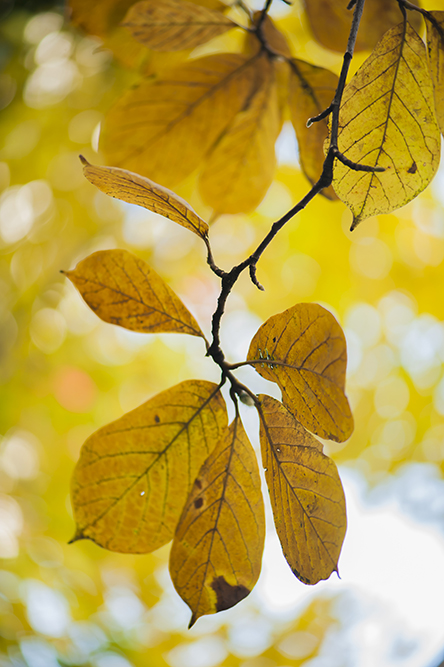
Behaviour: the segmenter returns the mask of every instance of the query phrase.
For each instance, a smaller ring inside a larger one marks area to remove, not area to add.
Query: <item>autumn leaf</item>
[[[306,584],[314,584],[329,577],[333,571],[337,571],[338,561],[346,530],[346,511],[344,493],[335,463],[322,452],[321,444],[303,428],[280,402],[268,396],[259,395],[260,435],[262,457],[276,528],[285,557],[296,577]]]
[[[341,0],[304,0],[304,6],[311,30],[316,40],[326,48],[341,52],[345,51],[350,31],[353,13],[347,7],[348,2]],[[397,3],[384,0],[366,0],[356,43],[355,50],[371,50],[387,30],[398,24],[401,19],[401,14]],[[412,16],[412,25],[419,30],[421,20],[419,16]],[[419,4],[414,0],[413,4]]]
[[[428,52],[429,57],[428,61],[433,87],[436,116],[441,133],[444,133],[444,11],[433,11],[429,13],[436,23],[434,23],[430,20],[426,20]]]
[[[103,134],[103,146],[109,162],[148,176],[154,175],[157,181],[169,187],[182,180],[196,168],[240,110],[244,108],[257,86],[256,82],[260,72],[257,66],[258,55],[251,58],[238,54],[216,54],[188,62],[182,66],[170,70],[161,78],[155,81],[144,81],[137,87],[127,92],[110,111],[104,125]]]
[[[199,217],[188,203],[170,190],[144,177],[126,170],[113,167],[101,167],[90,164],[84,157],[79,156],[84,166],[84,175],[89,181],[103,192],[108,195],[128,203],[139,205],[165,217],[192,231],[202,238],[207,237],[209,228],[207,223]]]
[[[385,171],[381,173],[356,172],[337,160],[335,165],[333,184],[336,193],[351,209],[354,216],[352,230],[362,220],[372,215],[388,213],[412,200],[428,185],[438,167],[440,150],[440,136],[433,109],[433,92],[426,62],[425,46],[411,26],[405,22],[388,31],[371,55],[345,88],[340,113],[339,149],[350,160],[372,166],[384,167]]]
[[[190,628],[200,616],[214,613],[232,607],[249,594],[259,578],[265,534],[265,518],[259,473],[255,454],[242,425],[240,418],[236,417],[202,467],[195,481],[179,522],[170,555],[170,572],[176,590],[193,611]]]
[[[77,288],[89,307],[105,322],[118,325],[130,330],[145,333],[184,333],[205,338],[196,321],[170,287],[143,261],[125,250],[106,250],[96,252],[80,262],[74,270],[64,272]]]
[[[325,156],[323,146],[328,133],[328,124],[326,120],[314,123],[307,129],[307,123],[308,119],[316,116],[329,107],[334,97],[339,78],[329,70],[314,66],[302,60],[292,59],[290,63],[289,96],[289,104],[292,124],[295,130],[298,142],[301,166],[304,173],[312,185],[319,179],[322,172]],[[330,199],[337,199],[333,190],[331,187],[322,191]]]
[[[246,108],[238,113],[209,156],[200,177],[199,185],[203,200],[216,211],[231,214],[250,211],[256,208],[265,195],[273,179],[276,165],[275,144],[281,128],[281,120],[274,66],[264,55],[258,62],[263,78],[262,83]]]
[[[247,360],[262,377],[278,384],[282,392],[284,404],[303,426],[319,436],[341,442],[349,438],[353,430],[353,418],[345,392],[345,377],[347,357],[345,337],[340,326],[331,314],[318,304],[302,303],[268,319],[259,329],[251,341]]]
[[[203,463],[214,448],[227,425],[227,416],[224,402],[217,385],[207,381],[189,380],[159,394],[142,405],[94,433],[84,444],[72,479],[72,501],[77,530],[72,541],[87,538],[110,550],[128,553],[146,553],[154,550],[171,540],[190,489]]]
[[[235,23],[226,17],[220,12],[183,0],[143,0],[132,5],[124,19],[123,24],[137,40],[149,48],[161,51],[172,51],[188,49],[192,49],[225,32],[230,29],[237,27]]]

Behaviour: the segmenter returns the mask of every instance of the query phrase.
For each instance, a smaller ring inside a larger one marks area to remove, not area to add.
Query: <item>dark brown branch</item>
[[[251,255],[228,272],[223,271],[217,267],[213,259],[209,242],[206,241],[208,254],[207,260],[210,267],[221,279],[221,289],[218,299],[217,307],[212,318],[212,341],[207,350],[207,356],[210,356],[221,369],[222,377],[230,381],[232,394],[241,396],[243,392],[250,396],[257,406],[257,399],[248,388],[238,382],[231,371],[243,364],[230,365],[226,360],[220,344],[220,327],[227,300],[234,285],[243,271],[248,267],[251,280],[259,289],[263,289],[256,276],[256,265],[261,256],[283,226],[305,207],[320,192],[331,185],[333,178],[333,168],[335,159],[339,159],[350,168],[362,171],[381,171],[382,169],[357,164],[347,159],[338,149],[339,117],[340,106],[350,65],[352,59],[358,31],[365,0],[356,0],[352,22],[346,52],[344,56],[338,84],[333,101],[328,110],[322,112],[321,116],[325,117],[331,113],[332,117],[332,122],[329,148],[324,162],[321,176],[304,197],[278,221],[274,222],[269,232]],[[264,49],[268,50],[260,30],[262,24],[270,7],[272,0],[267,0],[255,30],[256,34]]]
[[[344,155],[337,149],[333,151],[336,159],[337,159],[352,170],[356,171],[371,172],[381,172],[386,171],[384,167],[373,166],[360,164],[353,161],[349,159]]]

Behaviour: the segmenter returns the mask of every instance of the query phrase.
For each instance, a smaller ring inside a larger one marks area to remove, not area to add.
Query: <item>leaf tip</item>
[[[85,539],[85,537],[82,532],[81,529],[77,528],[76,527],[76,531],[74,535],[68,542],[68,544],[73,544],[73,543],[82,539]]]
[[[198,617],[196,613],[193,613],[188,626],[188,629],[191,629],[194,625],[195,623],[198,619]]]
[[[90,164],[87,160],[83,155],[79,155],[79,158],[81,162],[84,167],[89,166],[90,166]]]

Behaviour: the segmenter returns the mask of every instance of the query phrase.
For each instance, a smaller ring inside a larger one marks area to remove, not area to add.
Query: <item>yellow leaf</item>
[[[320,443],[301,426],[280,402],[268,396],[261,395],[259,411],[260,417],[260,436],[263,464],[277,531],[285,557],[296,577],[306,584],[312,585],[323,579],[327,579],[337,567],[339,557],[346,530],[346,511],[344,493],[335,463],[323,453]]]
[[[142,405],[94,433],[84,444],[72,479],[72,502],[77,529],[73,541],[87,537],[108,550],[129,553],[149,553],[171,540],[187,497],[202,464],[214,448],[227,425],[226,407],[217,385],[206,381],[188,380],[159,394]]]
[[[429,67],[433,86],[436,116],[441,133],[444,133],[444,11],[435,11],[430,13],[437,23],[440,29],[430,21],[426,19],[427,33],[427,39],[429,59]]]
[[[352,229],[363,219],[381,213],[388,213],[408,203],[426,187],[436,172],[439,163],[440,145],[440,136],[433,109],[433,91],[428,71],[424,44],[407,21],[388,31],[370,56],[345,88],[340,112],[339,149],[350,160],[372,166],[384,167],[385,171],[381,173],[356,172],[336,160],[333,184],[336,193],[351,209],[354,217]]]
[[[170,556],[170,572],[176,590],[193,611],[190,628],[201,615],[214,613],[232,607],[249,594],[259,578],[265,534],[265,519],[259,472],[256,457],[239,418],[235,418],[198,474],[178,525]]]
[[[157,181],[170,187],[182,180],[196,168],[238,112],[243,109],[256,87],[257,70],[256,63],[259,56],[250,58],[237,54],[215,54],[191,61],[180,67],[168,71],[163,78],[153,82],[145,81],[125,94],[110,112],[105,122],[103,132],[103,147],[110,162],[142,174],[155,177]]]
[[[325,47],[340,52],[345,51],[352,21],[353,12],[347,9],[347,1],[341,0],[304,0],[305,11],[312,31],[317,41]],[[371,50],[386,31],[399,23],[401,16],[397,3],[384,0],[366,0],[356,43],[356,50]],[[421,24],[420,15],[410,12],[413,25],[418,29]],[[414,0],[412,4],[419,4]]]
[[[319,305],[310,303],[302,303],[270,318],[261,326],[251,342],[247,359],[260,375],[266,379],[277,383],[282,391],[284,404],[301,423],[305,427],[319,436],[341,442],[349,438],[353,430],[353,419],[345,392],[345,377],[347,357],[345,338],[341,328],[331,313]]]
[[[325,120],[312,124],[308,129],[306,125],[308,119],[317,115],[329,107],[334,97],[338,81],[338,77],[328,70],[314,66],[301,60],[293,59],[290,63],[289,98],[289,103],[292,123],[296,132],[299,148],[301,167],[308,180],[313,184],[318,180],[321,174],[325,157],[323,146],[328,133],[328,122]],[[330,199],[337,199],[334,190],[330,187],[322,192]]]
[[[128,28],[133,37],[146,46],[159,51],[172,51],[188,49],[192,49],[223,33],[232,28],[237,27],[235,23],[223,15],[220,11],[216,11],[191,3],[186,0],[143,0],[131,6],[124,20],[123,25]]]
[[[257,63],[258,75],[263,77],[262,84],[252,98],[247,108],[239,112],[211,153],[200,177],[199,186],[204,202],[220,213],[232,214],[251,211],[256,208],[265,195],[273,179],[276,161],[275,154],[275,143],[281,129],[281,118],[278,101],[277,87],[273,64],[263,55]]]
[[[171,191],[145,177],[122,169],[111,167],[101,167],[90,164],[80,155],[81,160],[84,165],[84,175],[91,183],[108,195],[126,202],[144,207],[175,222],[203,238],[207,236],[209,228],[207,223],[199,217],[188,203]]]
[[[184,333],[205,338],[198,324],[173,291],[145,262],[125,250],[107,250],[96,252],[81,261],[73,271],[64,272],[77,288],[89,307],[105,322],[118,325],[136,332],[149,333]]]

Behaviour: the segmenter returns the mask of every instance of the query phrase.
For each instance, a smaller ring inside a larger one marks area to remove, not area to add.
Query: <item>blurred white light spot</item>
[[[145,608],[141,601],[137,596],[130,588],[122,586],[118,586],[110,588],[105,595],[105,599],[106,607],[110,614],[114,622],[124,630],[130,630],[141,621]]]
[[[57,659],[57,651],[53,646],[39,638],[35,637],[26,637],[20,641],[20,648],[28,666],[29,667],[60,667],[60,663]]]
[[[91,658],[91,665],[94,667],[133,667],[131,663],[124,657],[114,652],[108,651],[95,656]]]
[[[230,627],[229,634],[229,647],[231,652],[238,657],[252,657],[260,654],[268,648],[272,643],[271,622],[262,617],[256,617],[247,615],[241,618]]]
[[[68,634],[75,647],[82,655],[86,657],[90,654],[98,650],[108,643],[108,640],[104,632],[96,625],[90,622],[83,621],[79,622],[71,623],[68,629]]]
[[[294,129],[290,121],[286,121],[283,125],[275,145],[276,157],[278,166],[282,165],[282,164],[295,166],[300,169],[299,158],[299,151]]]
[[[383,319],[385,335],[390,343],[397,345],[408,330],[409,325],[414,320],[416,309],[416,305],[409,296],[401,292],[393,291],[383,297],[379,303],[378,308],[383,315]]]
[[[367,278],[377,280],[382,280],[389,274],[392,264],[393,259],[391,251],[387,244],[378,238],[367,237],[359,240],[359,242],[351,246],[350,253],[350,262],[354,272]]]
[[[392,376],[379,383],[376,389],[374,399],[375,407],[379,415],[384,418],[391,419],[398,417],[407,407],[410,397],[409,389],[405,381],[401,377]]]
[[[36,49],[34,58],[37,65],[42,65],[49,62],[67,61],[72,51],[73,45],[73,38],[67,33],[62,33],[57,31],[48,34],[41,40]]]
[[[309,656],[315,649],[319,641],[317,637],[309,632],[299,631],[288,635],[279,643],[278,648],[281,653],[287,658],[300,660]]]
[[[381,318],[375,307],[365,303],[358,303],[348,310],[345,320],[345,326],[353,330],[359,337],[362,342],[363,347],[368,348],[374,346],[379,342],[381,334]]]
[[[69,606],[67,600],[59,591],[53,590],[41,582],[36,580],[28,579],[23,585],[23,595],[27,608],[27,615],[30,624],[35,631],[51,637],[61,637],[65,635],[71,619]]]
[[[57,60],[46,62],[38,67],[29,77],[26,82],[23,93],[23,97],[26,105],[32,108],[39,109],[45,108],[51,106],[60,102],[81,82],[82,78],[75,63],[71,60]]]
[[[3,193],[0,198],[0,233],[6,243],[15,243],[27,235],[31,229],[34,221],[34,215],[30,193],[19,186],[12,186]]]
[[[35,345],[43,352],[47,354],[51,354],[57,350],[65,339],[66,331],[66,323],[61,313],[54,309],[50,308],[43,308],[35,313],[30,324],[30,335]]]
[[[40,446],[38,439],[33,434],[26,431],[21,430],[11,432],[5,436],[0,445],[0,466],[12,479],[33,479],[38,475],[39,459],[37,451]]]
[[[19,504],[12,497],[2,494],[0,497],[0,558],[16,558],[19,553],[19,547],[18,538],[23,528],[23,515]]]
[[[224,643],[220,637],[215,636],[213,637],[206,637],[192,643],[178,645],[165,656],[171,667],[213,667],[224,661],[228,653]]]
[[[30,43],[35,44],[39,43],[45,36],[60,29],[63,24],[63,15],[52,12],[43,12],[32,17],[27,23],[24,32],[24,39]]]

